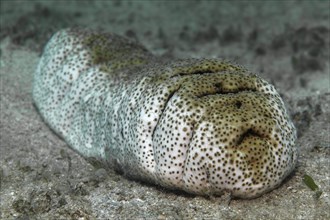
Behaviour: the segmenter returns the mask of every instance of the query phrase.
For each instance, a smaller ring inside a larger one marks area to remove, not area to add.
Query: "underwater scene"
[[[0,15],[0,201],[0,219],[268,219],[330,219],[330,65],[330,0],[316,0],[261,1],[255,0],[166,0],[1,0]]]

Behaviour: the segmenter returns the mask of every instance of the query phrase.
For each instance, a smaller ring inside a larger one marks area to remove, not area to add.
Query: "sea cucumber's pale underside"
[[[190,193],[202,195],[220,195],[224,192],[230,192],[233,197],[248,198],[256,197],[276,187],[294,168],[297,157],[295,145],[296,134],[295,129],[287,114],[284,104],[274,87],[256,75],[252,74],[240,67],[215,59],[197,59],[177,60],[165,63],[155,57],[140,45],[113,34],[77,29],[65,29],[56,33],[47,44],[36,71],[33,92],[34,101],[41,115],[54,131],[64,138],[69,145],[87,159],[123,172],[128,177],[158,184],[171,189],[179,189]]]

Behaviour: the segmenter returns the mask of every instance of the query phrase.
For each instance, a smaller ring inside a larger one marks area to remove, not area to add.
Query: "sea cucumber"
[[[57,31],[46,46],[35,73],[33,92],[33,97],[36,107],[48,125],[74,149],[89,161],[98,163],[105,167],[120,171],[127,177],[157,184],[170,189],[183,190],[189,193],[200,195],[220,195],[228,191],[233,197],[246,198],[254,198],[277,187],[294,169],[297,158],[297,150],[295,146],[296,130],[287,113],[283,101],[273,86],[258,76],[239,66],[217,59],[184,59],[165,62],[153,55],[138,43],[113,34],[74,28]]]

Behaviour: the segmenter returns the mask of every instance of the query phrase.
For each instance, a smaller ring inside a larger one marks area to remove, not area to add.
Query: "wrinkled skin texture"
[[[284,104],[274,87],[256,75],[252,74],[240,67],[215,59],[195,59],[179,60],[163,63],[138,44],[112,34],[76,29],[65,29],[56,33],[48,43],[41,58],[35,74],[33,97],[38,110],[50,127],[64,139],[75,150],[91,162],[96,162],[106,167],[122,171],[128,177],[158,184],[171,189],[177,189],[200,195],[219,195],[229,191],[233,197],[254,198],[278,186],[287,175],[294,169],[297,158],[295,145],[296,131],[287,114]]]

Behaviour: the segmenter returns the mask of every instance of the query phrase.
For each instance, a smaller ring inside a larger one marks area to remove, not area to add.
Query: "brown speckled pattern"
[[[152,182],[173,189],[180,189],[194,194],[207,195],[220,195],[225,191],[231,193],[233,197],[248,198],[256,197],[276,187],[294,169],[297,158],[297,152],[295,147],[296,131],[288,116],[282,100],[274,87],[259,77],[238,66],[215,59],[191,59],[162,63],[141,46],[115,35],[76,29],[66,29],[56,33],[46,46],[35,75],[33,94],[36,105],[46,122],[74,149],[90,161],[97,161],[107,167],[118,169],[131,178]]]

